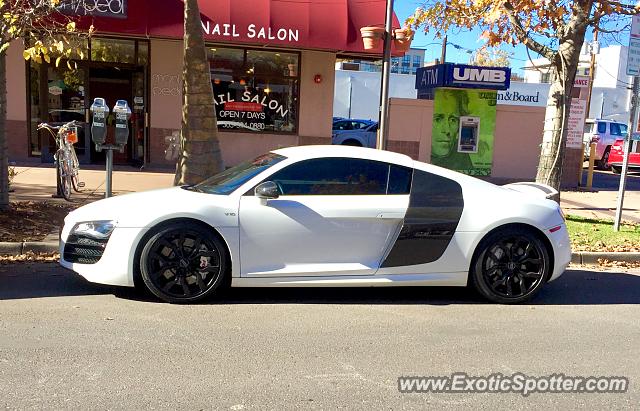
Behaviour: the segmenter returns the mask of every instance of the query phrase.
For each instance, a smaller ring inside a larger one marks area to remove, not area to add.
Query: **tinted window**
[[[389,173],[389,165],[385,163],[361,159],[341,158],[320,158],[303,161],[292,165],[276,173],[267,180],[275,182],[279,185],[283,195],[385,195],[387,188],[387,180]]]
[[[620,136],[622,135],[619,124],[615,123],[611,123],[610,125],[611,129],[611,135],[616,136]]]
[[[606,123],[602,122],[598,122],[598,133],[606,133]]]
[[[340,121],[333,124],[333,130],[350,130],[352,129],[352,125],[350,121]]]
[[[234,191],[240,186],[255,176],[281,161],[287,158],[274,153],[268,153],[258,157],[251,161],[244,162],[236,166],[226,170],[205,180],[200,183],[193,186],[193,190],[213,194],[228,194]]]
[[[627,125],[623,124],[619,124],[619,128],[620,128],[621,135],[626,135],[628,131],[628,129]]]
[[[405,167],[400,166],[392,165],[390,170],[389,177],[389,183],[388,187],[387,194],[409,194],[410,192],[413,170],[413,169]]]
[[[584,128],[584,133],[591,133],[594,125],[594,123],[592,123],[586,122]]]

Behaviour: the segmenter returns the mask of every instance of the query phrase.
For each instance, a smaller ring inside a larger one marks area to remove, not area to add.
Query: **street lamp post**
[[[393,12],[393,8],[394,0],[386,0],[386,14],[383,55],[382,81],[381,87],[380,110],[379,126],[376,144],[376,149],[385,150],[388,136],[388,122],[389,100],[389,86],[391,59],[391,44],[393,29],[392,30]]]

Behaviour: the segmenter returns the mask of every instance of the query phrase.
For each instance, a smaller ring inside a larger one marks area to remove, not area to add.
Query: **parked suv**
[[[589,119],[585,121],[584,135],[583,140],[585,144],[585,159],[589,159],[590,145],[592,142],[596,143],[595,163],[598,168],[606,170],[610,168],[609,159],[610,151],[616,140],[623,139],[627,132],[627,125],[612,120],[598,119]]]

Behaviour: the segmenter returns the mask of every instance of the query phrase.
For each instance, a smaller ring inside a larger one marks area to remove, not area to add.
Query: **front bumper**
[[[98,247],[95,243],[88,247],[77,248],[77,236],[70,236],[71,224],[66,224],[60,236],[60,265],[79,274],[90,282],[101,284],[133,287],[133,260],[135,252],[135,246],[141,235],[141,229],[131,228],[115,228],[105,245],[99,258],[97,252],[84,252],[88,250],[94,250]],[[88,260],[86,254],[89,254]]]

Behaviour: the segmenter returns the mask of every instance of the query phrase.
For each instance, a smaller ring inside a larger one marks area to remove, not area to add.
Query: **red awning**
[[[203,24],[205,41],[262,46],[270,46],[364,54],[380,54],[382,50],[369,51],[364,50],[359,27],[384,24],[386,0],[323,0],[319,1],[301,0],[200,0],[199,4]],[[98,34],[107,33],[166,38],[183,38],[183,2],[179,0],[128,0],[126,18],[117,18],[102,16],[86,17],[81,19],[82,26],[93,24]],[[397,18],[394,14],[394,27],[401,27]]]

